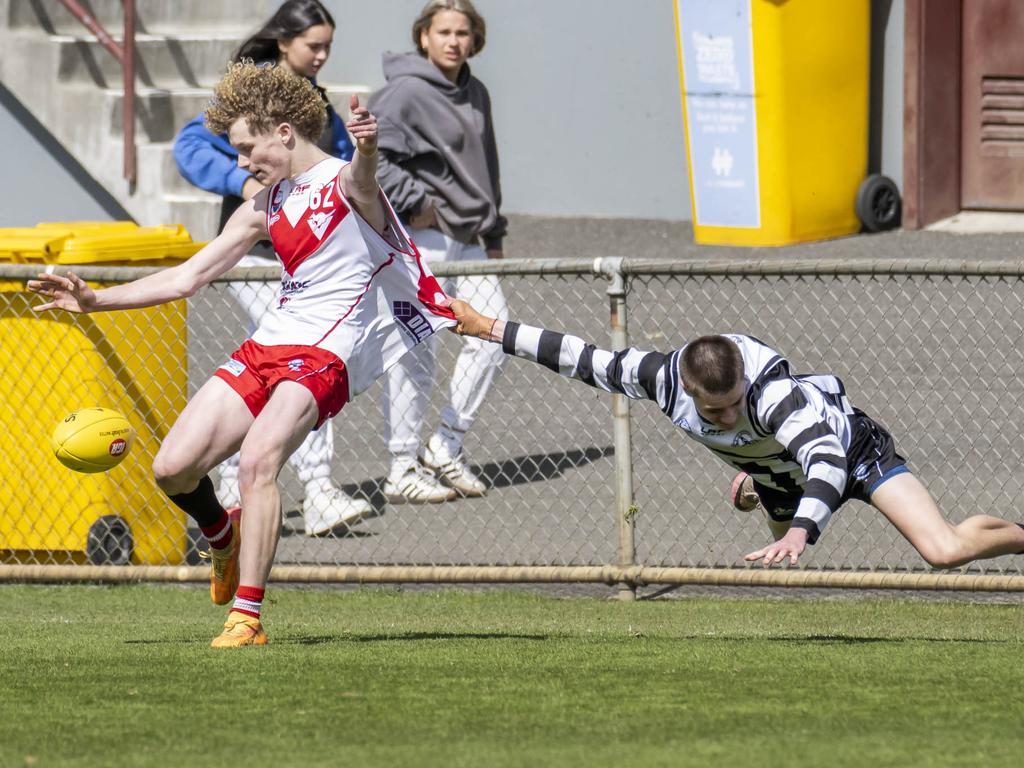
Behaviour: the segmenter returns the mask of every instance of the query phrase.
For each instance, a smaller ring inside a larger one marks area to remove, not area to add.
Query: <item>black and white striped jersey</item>
[[[703,419],[681,384],[680,359],[684,347],[667,354],[629,349],[615,352],[599,349],[576,337],[508,321],[503,338],[503,351],[541,364],[558,373],[606,391],[656,402],[673,423],[732,467],[743,470],[763,485],[800,497],[792,525],[808,530],[808,541],[814,543],[841,501],[847,482],[847,453],[852,433],[849,417],[853,412],[841,381],[833,375],[793,376],[786,358],[753,337],[737,334],[723,334],[736,343],[742,353],[747,387],[743,415],[734,427],[725,429]]]

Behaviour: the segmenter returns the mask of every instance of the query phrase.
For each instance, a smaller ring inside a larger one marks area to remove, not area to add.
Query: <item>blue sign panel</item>
[[[678,0],[681,45],[691,168],[691,178],[694,206],[694,222],[700,225],[756,228],[760,226],[757,147],[750,0]]]

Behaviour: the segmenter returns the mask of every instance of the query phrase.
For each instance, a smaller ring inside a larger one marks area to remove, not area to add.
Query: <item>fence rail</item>
[[[287,509],[273,580],[292,581],[585,581],[620,585],[624,598],[643,582],[949,589],[1022,590],[1021,558],[1004,557],[975,564],[954,574],[934,574],[877,512],[858,502],[844,506],[796,572],[746,567],[741,555],[767,543],[767,527],[756,516],[737,512],[724,500],[731,472],[669,424],[654,405],[608,396],[522,360],[508,360],[466,441],[467,456],[491,487],[486,497],[428,506],[389,505],[380,492],[388,461],[382,435],[379,384],[350,404],[335,421],[332,478],[348,492],[371,500],[377,515],[343,537],[316,539],[302,535],[301,485],[292,469],[282,475]],[[796,372],[833,371],[844,379],[853,403],[889,427],[899,449],[954,522],[980,510],[1016,520],[1024,479],[1016,470],[1024,461],[1021,368],[1024,264],[1010,261],[719,259],[677,261],[575,258],[433,265],[436,275],[454,285],[471,276],[498,275],[515,319],[573,333],[604,347],[670,350],[699,333],[737,331],[761,338],[788,356]],[[148,464],[173,414],[246,335],[247,318],[235,299],[241,287],[257,290],[280,279],[276,269],[235,269],[190,299],[156,313],[34,317],[20,284],[45,266],[0,264],[0,333],[8,366],[0,384],[7,407],[0,412],[1,448],[9,462],[0,495],[0,579],[194,580],[205,572],[194,563],[195,535],[165,503],[148,476]],[[45,445],[46,433],[64,412],[95,403],[115,407],[144,424],[130,459],[106,476],[75,476],[59,467]],[[111,566],[95,523],[109,516],[122,517],[133,536],[132,567]],[[426,430],[434,428],[460,340],[441,338],[437,380]],[[81,276],[100,283],[135,279],[153,269],[75,266]]]

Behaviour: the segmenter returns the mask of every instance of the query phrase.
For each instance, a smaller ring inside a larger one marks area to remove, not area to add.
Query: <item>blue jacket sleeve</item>
[[[355,148],[343,123],[340,117],[332,107],[329,111],[329,128],[332,132],[332,147],[331,152],[334,156],[347,161],[351,160]]]
[[[237,166],[238,153],[230,144],[225,136],[215,136],[205,127],[203,116],[199,115],[183,127],[176,138],[173,151],[177,167],[184,178],[197,187],[223,196],[230,195],[240,196],[244,184],[251,174]]]

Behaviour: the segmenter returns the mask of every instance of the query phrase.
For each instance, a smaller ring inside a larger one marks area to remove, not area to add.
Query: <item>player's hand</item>
[[[457,335],[470,336],[485,339],[489,337],[490,331],[495,322],[493,318],[485,317],[472,308],[467,302],[457,299],[450,299],[448,305],[457,319],[457,325],[452,329]]]
[[[96,300],[95,293],[82,278],[70,271],[64,276],[53,274],[40,274],[37,279],[28,281],[27,286],[28,290],[50,299],[45,303],[32,308],[37,312],[55,309],[61,309],[76,313],[86,313],[96,309]]]
[[[356,149],[365,156],[372,156],[377,150],[378,127],[376,118],[364,107],[360,106],[358,96],[352,94],[350,98],[350,107],[351,117],[346,126],[356,142]]]
[[[745,556],[745,561],[755,561],[763,558],[763,567],[770,567],[785,560],[789,556],[789,562],[787,566],[796,566],[799,557],[806,547],[807,539],[807,531],[802,528],[791,528],[783,538],[759,550],[750,553]]]

